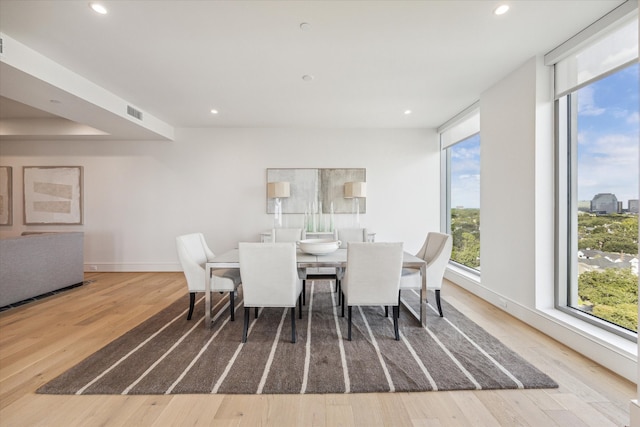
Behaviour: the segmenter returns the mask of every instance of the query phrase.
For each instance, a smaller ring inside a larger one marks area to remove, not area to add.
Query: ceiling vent
[[[3,54],[3,40],[0,36],[0,54]]]
[[[142,120],[143,118],[143,113],[140,111],[128,105],[127,108],[127,114],[139,120]]]

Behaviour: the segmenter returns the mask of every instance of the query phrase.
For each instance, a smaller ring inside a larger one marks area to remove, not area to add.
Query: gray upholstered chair
[[[241,282],[240,273],[238,269],[227,269],[215,270],[212,277],[207,277],[206,272],[205,264],[215,258],[214,254],[209,248],[206,243],[202,233],[193,233],[176,237],[176,241],[178,256],[186,278],[190,297],[190,303],[187,319],[190,320],[193,314],[196,292],[205,292],[205,280],[211,280],[211,290],[218,292],[229,292],[230,302],[230,313],[231,319],[233,322],[235,309],[234,304],[234,297],[238,286]]]
[[[239,246],[239,253],[240,269],[243,285],[244,307],[244,324],[242,342],[246,342],[247,338],[249,319],[249,309],[254,307],[257,318],[259,307],[286,307],[291,308],[291,326],[292,330],[291,341],[296,343],[295,314],[295,309],[297,301],[299,306],[299,317],[302,317],[301,302],[302,283],[298,275],[296,259],[296,243],[251,243],[241,242]]]
[[[369,306],[374,305],[393,306],[393,315],[395,339],[399,340],[398,322],[399,308],[399,287],[403,261],[403,243],[359,243],[351,242],[347,249],[347,265],[342,285],[342,291],[344,295],[342,301],[342,313],[344,317],[344,306],[348,306],[348,340],[351,341],[352,318],[352,306]]]
[[[443,317],[440,294],[444,273],[449,262],[452,250],[452,238],[450,235],[436,232],[429,232],[422,247],[416,256],[426,261],[426,281],[427,289],[431,289],[435,291],[436,301],[440,317]],[[402,276],[400,284],[400,291],[409,289],[420,290],[420,301],[427,296],[422,295],[422,278],[420,273],[420,269],[404,268],[402,271]]]

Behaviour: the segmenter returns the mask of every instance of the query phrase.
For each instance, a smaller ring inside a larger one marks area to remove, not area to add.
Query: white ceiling
[[[340,127],[363,128],[432,128],[440,125],[478,99],[480,94],[534,55],[546,53],[625,1],[619,0],[563,1],[506,1],[512,7],[506,15],[496,16],[491,12],[501,2],[497,1],[102,1],[109,11],[104,17],[93,12],[86,1],[50,1],[0,0],[0,31],[172,127]],[[4,95],[21,102],[35,98],[30,84],[0,75]],[[82,102],[54,104],[42,102],[37,107],[68,119],[75,120]],[[1,101],[0,120],[15,115],[15,103]],[[308,23],[311,29],[303,31],[300,23]],[[311,82],[303,81],[303,75],[313,75]],[[212,107],[220,111],[216,116],[210,113]],[[117,135],[117,129],[101,129]]]

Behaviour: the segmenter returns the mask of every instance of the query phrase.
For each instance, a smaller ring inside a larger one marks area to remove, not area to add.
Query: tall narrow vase
[[[331,202],[330,209],[330,221],[329,230],[327,231],[333,232],[335,228],[334,217],[334,207],[333,202]]]

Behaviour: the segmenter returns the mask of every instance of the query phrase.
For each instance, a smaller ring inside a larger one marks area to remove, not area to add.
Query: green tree
[[[633,304],[620,304],[615,306],[599,305],[595,306],[592,313],[598,317],[609,321],[633,331],[637,331],[638,317],[637,305]]]
[[[472,268],[480,267],[480,224],[479,209],[451,209],[451,231],[453,242],[452,254],[451,259],[457,262]]]
[[[578,293],[581,300],[593,306],[592,314],[632,330],[637,330],[638,316],[637,312],[638,294],[638,277],[629,269],[622,269],[611,268],[601,271],[591,271],[582,273],[579,277],[578,284]]]
[[[593,214],[580,214],[578,217],[578,249],[593,249],[608,252],[634,254],[638,254],[638,215],[621,214],[597,215]]]
[[[452,250],[452,259],[466,266],[474,268],[480,266],[480,262],[479,258],[480,254],[480,243],[478,239],[474,234],[465,232],[461,234],[459,246]]]

